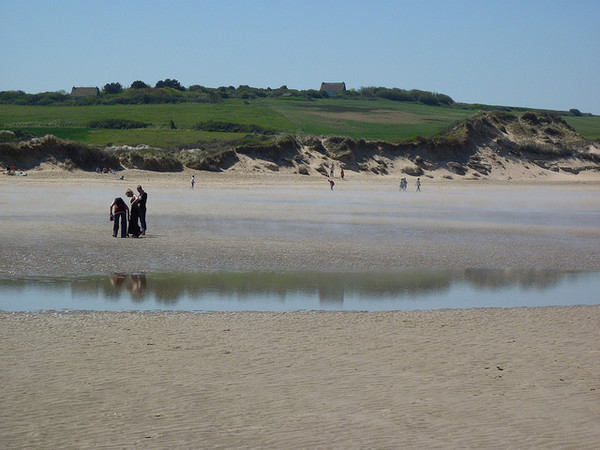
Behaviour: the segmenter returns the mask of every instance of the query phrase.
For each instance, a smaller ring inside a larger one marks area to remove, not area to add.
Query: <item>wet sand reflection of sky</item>
[[[0,310],[9,311],[72,310],[102,310],[117,311],[140,310],[207,311],[243,311],[354,310],[372,311],[488,307],[546,306],[555,305],[600,304],[596,294],[600,289],[600,272],[565,272],[534,270],[413,270],[395,272],[328,273],[318,272],[281,273],[267,272],[235,273],[231,272],[150,274],[136,273],[114,273],[108,276],[19,278],[0,279]]]

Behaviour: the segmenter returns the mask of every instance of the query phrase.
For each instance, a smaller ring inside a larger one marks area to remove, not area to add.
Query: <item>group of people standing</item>
[[[114,221],[113,230],[113,237],[117,237],[120,229],[122,238],[129,236],[136,238],[146,233],[146,212],[147,194],[143,189],[141,185],[137,185],[137,195],[130,189],[127,190],[125,195],[130,199],[130,207],[120,196],[114,199],[109,208],[110,220]]]
[[[399,188],[400,191],[405,191],[407,190],[408,182],[406,178],[401,178]],[[421,191],[421,183],[420,178],[417,178],[416,183],[416,191]]]

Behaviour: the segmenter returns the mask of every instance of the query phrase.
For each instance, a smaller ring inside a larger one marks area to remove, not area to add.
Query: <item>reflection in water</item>
[[[600,273],[529,270],[415,270],[397,272],[347,273],[271,273],[174,273],[170,274],[114,273],[109,276],[98,276],[67,278],[18,279],[12,278],[0,279],[0,310],[79,309],[121,310],[126,309],[239,310],[283,310],[314,309],[333,310],[356,309],[372,310],[389,309],[407,309],[407,303],[414,309],[425,309],[441,307],[506,306],[530,306],[548,304],[566,304],[544,299],[554,296],[558,302],[596,304],[592,293],[600,287]]]
[[[464,278],[475,286],[481,288],[494,289],[514,285],[525,289],[529,288],[533,289],[550,288],[569,276],[576,276],[578,273],[568,273],[544,270],[532,270],[514,269],[496,270],[474,269],[468,269],[464,271]]]
[[[321,305],[343,305],[344,299],[344,290],[343,286],[339,285],[321,285],[318,289],[318,297]]]
[[[124,289],[131,294],[131,297],[135,299],[142,299],[146,288],[146,275],[142,273],[132,273],[130,276],[126,273],[114,273],[110,278],[112,287],[116,289]]]
[[[147,294],[166,304],[175,302],[182,297],[199,297],[216,294],[222,297],[230,297],[243,298],[257,295],[276,296],[282,299],[291,294],[298,293],[318,293],[319,301],[324,304],[343,304],[345,294],[349,293],[362,295],[368,298],[373,298],[398,294],[417,294],[446,289],[456,278],[456,274],[449,272],[421,271],[408,271],[389,273],[228,273],[195,273],[153,274],[147,284],[144,276],[144,287]],[[108,285],[100,279],[91,279],[79,285],[79,289],[107,289]],[[127,274],[114,274],[111,279],[117,276],[126,280]]]

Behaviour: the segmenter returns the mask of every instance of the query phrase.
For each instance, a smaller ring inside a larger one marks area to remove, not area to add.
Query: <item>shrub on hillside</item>
[[[134,129],[145,128],[151,125],[146,123],[127,119],[104,119],[102,120],[97,120],[88,122],[87,125],[90,128],[117,129]]]
[[[376,96],[383,98],[395,101],[406,102],[415,100],[407,91],[403,90],[386,89],[382,89],[377,92]]]
[[[85,170],[93,170],[97,167],[106,167],[119,168],[118,158],[112,153],[99,148],[61,139],[49,135],[42,138],[37,138],[19,142],[9,142],[0,144],[0,162],[14,164],[23,169],[29,169],[37,166],[42,162],[52,159],[58,164],[64,163],[66,167],[72,168],[76,167]]]
[[[175,79],[170,79],[166,78],[168,79],[158,81],[155,86],[155,88],[171,88],[180,91],[185,91],[185,88],[181,85],[179,81]]]
[[[189,152],[182,156],[184,166],[196,170],[203,170],[217,172],[221,171],[230,167],[238,161],[238,158],[234,150],[229,149],[228,149],[214,151],[210,150],[198,150]]]
[[[148,151],[134,150],[132,151],[120,152],[119,161],[123,167],[162,172],[179,171],[182,169],[182,163],[176,156],[165,151],[158,151],[152,150]]]
[[[204,121],[196,124],[194,128],[201,131],[216,132],[242,133],[251,134],[261,134],[265,135],[274,134],[275,130],[268,129],[258,125],[252,124],[243,124],[228,122],[210,120],[208,121]]]
[[[33,138],[35,136],[30,132],[22,130],[0,130],[0,142],[11,142],[29,139]]]
[[[103,89],[103,93],[110,95],[114,95],[119,94],[123,92],[123,88],[121,84],[119,82],[116,82],[112,83],[108,83],[104,85]]]
[[[237,153],[246,155],[250,157],[280,163],[278,164],[290,166],[294,164],[294,157],[298,154],[299,146],[293,135],[281,135],[276,140],[258,139],[251,140],[245,139],[243,143],[234,148]]]
[[[421,176],[425,173],[421,167],[413,166],[407,166],[402,169],[402,172],[405,173],[410,176]]]
[[[137,80],[133,82],[131,86],[131,89],[146,89],[151,87],[144,82],[139,80]]]

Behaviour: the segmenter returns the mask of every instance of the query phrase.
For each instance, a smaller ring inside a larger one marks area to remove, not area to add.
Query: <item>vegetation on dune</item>
[[[433,136],[440,133],[453,123],[465,119],[480,110],[507,110],[512,113],[518,111],[507,107],[457,104],[447,95],[426,91],[379,87],[364,87],[357,90],[339,91],[330,97],[326,92],[313,90],[299,91],[282,86],[276,89],[251,87],[246,85],[212,88],[196,85],[185,88],[175,79],[160,80],[154,87],[141,81],[134,82],[128,89],[117,83],[107,83],[97,96],[76,99],[64,92],[29,94],[19,91],[0,92],[0,124],[3,129],[28,131],[38,136],[49,134],[94,145],[110,144],[131,145],[145,144],[156,147],[188,145],[206,140],[227,140],[247,134],[276,135],[280,133],[303,133],[324,136],[332,135],[375,140],[397,141],[422,136]],[[600,137],[600,120],[573,109],[564,112],[566,119],[588,138]]]
[[[323,161],[334,160],[347,169],[387,174],[392,161],[401,158],[410,162],[401,171],[412,176],[421,176],[428,171],[443,167],[458,175],[465,175],[470,170],[486,176],[493,169],[488,161],[484,161],[478,153],[480,148],[486,148],[498,156],[532,162],[540,167],[552,170],[578,170],[556,164],[558,158],[578,158],[591,164],[586,167],[593,169],[600,160],[596,154],[585,150],[588,141],[583,138],[558,114],[528,112],[518,115],[500,111],[478,113],[467,119],[459,122],[434,136],[422,136],[395,142],[336,136],[322,137],[307,135],[280,134],[273,136],[258,133],[245,135],[229,141],[215,141],[161,149],[146,146],[134,147],[96,147],[48,136],[31,139],[27,133],[0,132],[0,162],[14,164],[23,169],[31,168],[42,162],[50,162],[66,169],[79,168],[92,171],[95,167],[130,168],[159,171],[178,171],[185,167],[199,170],[218,171],[227,170],[245,158],[256,161],[255,166],[277,171],[282,167],[293,168],[297,173],[309,174],[308,166],[317,161],[323,162],[316,170],[326,176],[328,170]]]
[[[168,172],[179,171],[183,169],[182,161],[172,152],[160,149],[135,149],[131,150],[125,149],[119,149],[114,152],[118,158],[120,165],[126,168],[132,168],[162,172]]]
[[[288,89],[286,85],[276,89],[254,88],[246,85],[211,88],[195,85],[185,88],[176,79],[164,79],[152,86],[138,80],[126,89],[119,83],[107,83],[98,94],[85,98],[73,98],[65,92],[27,94],[21,91],[0,92],[0,158],[2,162],[18,163],[19,167],[30,168],[46,160],[67,169],[76,168],[91,170],[97,167],[134,168],[161,171],[176,171],[186,167],[201,170],[222,171],[249,157],[270,170],[288,167],[309,175],[308,165],[316,159],[338,161],[346,167],[381,174],[388,173],[390,160],[401,157],[411,162],[401,170],[408,174],[418,176],[441,165],[461,176],[471,170],[486,174],[492,169],[476,155],[476,149],[485,147],[501,155],[534,160],[545,168],[543,161],[571,155],[595,161],[594,156],[581,151],[589,138],[600,139],[600,119],[575,109],[561,112],[534,111],[498,106],[456,104],[448,95],[426,91],[379,87],[364,87],[357,90],[343,90],[329,96],[325,91]],[[328,171],[323,165],[317,170],[325,175]]]
[[[151,125],[150,124],[138,121],[131,120],[125,119],[104,119],[102,120],[95,120],[87,122],[87,127],[92,128],[119,129],[128,129],[145,128]]]
[[[49,162],[68,170],[78,168],[89,171],[94,170],[98,167],[119,167],[120,163],[118,156],[101,148],[93,147],[75,142],[62,140],[52,136],[21,141],[5,143],[0,143],[0,161],[4,164],[13,164],[24,170],[33,168],[44,162]]]
[[[195,125],[195,129],[204,131],[215,132],[243,133],[250,134],[256,134],[271,135],[276,133],[276,130],[270,129],[254,124],[242,124],[229,122],[209,120],[201,122]]]

